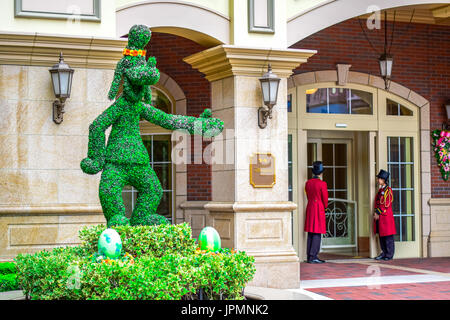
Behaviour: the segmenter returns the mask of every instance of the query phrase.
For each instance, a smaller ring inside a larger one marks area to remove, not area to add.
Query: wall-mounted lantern
[[[450,130],[450,101],[449,99],[445,105],[447,121],[443,123],[442,128],[444,130]]]
[[[280,79],[272,71],[271,65],[269,64],[267,72],[259,79],[261,86],[263,97],[265,107],[260,107],[258,110],[258,124],[261,129],[265,128],[267,125],[267,118],[272,119],[272,107],[276,104]]]
[[[55,64],[49,71],[51,73],[51,77],[53,88],[54,94],[57,99],[53,103],[53,120],[56,124],[60,124],[63,120],[64,106],[66,99],[70,97],[74,69],[71,69],[69,65],[64,62],[63,55],[61,51],[59,59],[59,63]]]
[[[385,82],[385,89],[389,89],[389,82],[391,78],[392,72],[393,60],[393,56],[385,52],[381,55],[379,59],[380,73]]]

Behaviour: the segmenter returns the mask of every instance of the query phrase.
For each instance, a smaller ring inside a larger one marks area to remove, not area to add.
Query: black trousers
[[[318,254],[320,250],[321,240],[321,234],[319,233],[312,233],[308,232],[307,243],[307,257],[308,261],[312,260],[317,259],[317,254]]]
[[[395,248],[394,235],[388,235],[390,236],[379,237],[380,241],[380,246],[382,250],[384,256],[388,258],[393,258],[395,250]]]
[[[395,251],[395,246],[394,235],[389,235],[391,236],[385,236],[383,237],[379,236],[380,244],[383,256],[389,258],[393,258]],[[379,222],[377,219],[376,224],[376,233],[380,234],[379,233]]]

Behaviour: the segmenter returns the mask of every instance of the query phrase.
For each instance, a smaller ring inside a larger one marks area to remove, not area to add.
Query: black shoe
[[[373,259],[377,260],[383,260],[385,257],[383,253],[378,256]]]
[[[382,260],[387,261],[394,259],[391,257],[392,258],[384,257],[383,256]]]
[[[324,260],[320,260],[316,258],[317,259],[314,259],[307,261],[308,263],[317,264],[323,263],[322,261]]]
[[[321,261],[319,262],[321,263],[325,263],[327,261],[323,260],[322,260],[318,258],[317,260]]]

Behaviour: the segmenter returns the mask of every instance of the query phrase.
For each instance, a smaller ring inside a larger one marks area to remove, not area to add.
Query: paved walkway
[[[375,299],[392,300],[414,299],[423,300],[450,300],[450,257],[446,258],[406,259],[395,259],[391,261],[376,261],[372,259],[331,260],[324,264],[313,264],[301,263],[301,289],[291,289],[292,292],[311,292],[326,299],[347,300],[371,300]]]
[[[445,258],[409,259],[397,259],[390,261],[376,261],[372,259],[359,259],[331,260],[324,264],[313,264],[301,263],[301,288],[285,290],[253,287],[248,287],[244,290],[250,299],[290,300],[372,300],[450,300],[450,257]],[[17,300],[24,299],[21,291],[0,292],[0,300]]]

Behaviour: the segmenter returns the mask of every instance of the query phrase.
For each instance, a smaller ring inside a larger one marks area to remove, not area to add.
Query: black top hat
[[[313,174],[316,175],[320,175],[324,170],[324,169],[323,165],[321,161],[316,161],[311,165],[313,166],[312,171]]]
[[[386,171],[381,169],[377,176],[377,178],[380,178],[385,180],[386,183],[389,179],[389,177],[390,173]]]

